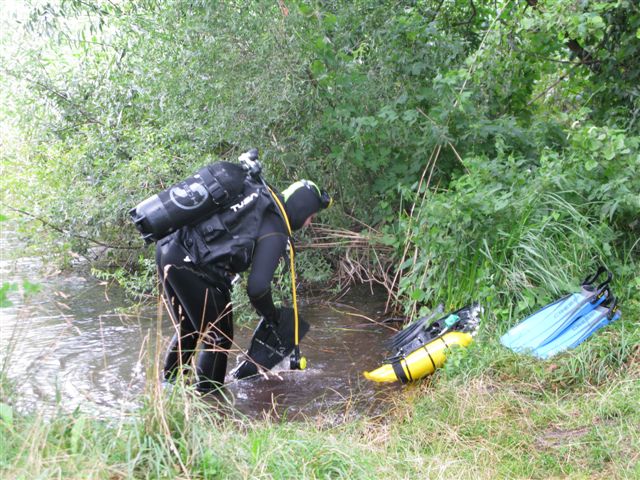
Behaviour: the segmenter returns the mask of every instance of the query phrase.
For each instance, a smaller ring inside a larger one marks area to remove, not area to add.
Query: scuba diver
[[[236,378],[243,378],[258,373],[257,358],[266,358],[257,351],[265,344],[255,341],[261,328],[275,329],[291,309],[278,308],[274,304],[271,291],[271,283],[280,259],[284,257],[292,232],[309,225],[316,214],[330,205],[331,197],[311,181],[303,180],[295,182],[280,194],[276,194],[264,181],[258,182],[244,171],[242,175],[244,179],[234,204],[226,204],[223,211],[216,211],[196,222],[192,222],[157,240],[156,260],[163,297],[176,329],[165,358],[163,372],[165,381],[171,381],[184,371],[196,353],[196,388],[202,393],[214,391],[223,386],[227,368],[228,352],[233,342],[233,321],[230,295],[233,280],[240,273],[250,268],[247,284],[247,293],[251,303],[262,318],[248,353],[249,357],[235,372]],[[199,199],[201,188],[185,181],[174,198],[184,203],[187,197]],[[223,164],[222,179],[228,171],[235,175],[237,165],[226,162],[217,162],[208,168]],[[261,367],[272,368],[276,363],[260,362]],[[286,355],[291,352],[293,345],[288,345]],[[211,192],[211,185],[204,185]]]

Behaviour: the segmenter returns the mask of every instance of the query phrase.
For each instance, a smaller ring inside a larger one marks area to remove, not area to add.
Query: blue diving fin
[[[533,350],[533,354],[537,357],[543,359],[548,359],[559,353],[576,347],[590,336],[597,330],[614,321],[621,317],[621,313],[619,310],[615,297],[611,294],[606,301],[595,309],[584,315],[578,318],[567,328],[552,340],[541,346]]]
[[[532,351],[551,341],[567,328],[576,319],[592,311],[605,301],[609,294],[608,285],[613,275],[601,266],[596,273],[584,280],[580,291],[567,295],[556,301],[544,307],[513,327],[501,337],[500,341],[505,346],[516,352]],[[607,279],[597,286],[593,284],[603,272],[607,272]]]

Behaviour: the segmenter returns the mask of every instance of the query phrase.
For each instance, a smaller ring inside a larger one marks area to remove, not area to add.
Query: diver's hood
[[[285,208],[290,224],[292,230],[297,230],[301,228],[308,217],[319,212],[323,208],[318,187],[313,182],[302,180],[293,184],[284,191],[283,194],[285,201]]]

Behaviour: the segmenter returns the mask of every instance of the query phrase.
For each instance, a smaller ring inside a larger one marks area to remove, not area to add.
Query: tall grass
[[[221,415],[218,409],[199,398],[189,389],[177,387],[161,399],[148,392],[146,405],[130,417],[107,421],[101,421],[82,414],[60,414],[47,420],[38,415],[4,417],[1,425],[3,446],[0,456],[0,470],[5,478],[309,478],[370,478],[374,475],[364,458],[366,451],[363,445],[329,429],[316,430],[312,425],[278,424],[270,420],[258,421],[232,415]]]
[[[477,300],[499,312],[519,316],[556,298],[561,294],[576,289],[580,281],[602,264],[614,271],[616,295],[626,300],[638,294],[627,286],[637,284],[638,257],[629,232],[611,224],[600,215],[605,202],[585,200],[583,193],[566,188],[569,181],[558,164],[547,165],[523,175],[527,163],[469,158],[467,165],[472,173],[455,180],[446,192],[434,192],[417,199],[420,208],[414,218],[401,218],[398,237],[405,254],[398,295],[409,318],[420,317],[429,306],[442,302],[453,308]],[[507,318],[500,314],[497,321],[506,323]]]
[[[150,358],[147,374],[148,381],[138,410],[105,420],[80,411],[66,412],[62,403],[55,414],[45,416],[39,412],[25,413],[20,411],[6,369],[2,369],[0,407],[0,477],[5,478],[327,478],[371,478],[375,475],[367,459],[366,445],[333,427],[333,422],[319,418],[305,423],[281,423],[268,417],[262,420],[251,419],[234,410],[224,395],[202,397],[181,378],[174,386],[166,387],[157,382],[159,358]],[[151,351],[160,352],[160,335]]]
[[[545,362],[514,354],[498,345],[498,336],[531,305],[520,306],[499,301],[534,278],[557,286],[582,274],[574,263],[586,261],[592,253],[582,251],[573,238],[596,238],[591,225],[576,214],[577,221],[524,227],[526,221],[514,227],[512,236],[498,234],[486,251],[477,250],[469,263],[450,262],[439,286],[450,293],[452,299],[460,298],[460,291],[474,292],[486,273],[484,261],[493,262],[496,282],[506,290],[486,297],[483,328],[470,348],[453,351],[443,369],[434,376],[399,392],[382,415],[342,416],[351,420],[337,424],[332,413],[290,423],[269,418],[256,420],[237,413],[221,398],[201,397],[183,380],[167,390],[158,383],[162,337],[152,339],[147,370],[147,384],[138,410],[106,420],[78,411],[67,413],[62,404],[54,415],[22,412],[8,376],[11,360],[6,351],[0,372],[0,478],[56,478],[109,479],[142,478],[302,478],[538,478],[561,477],[594,478],[636,478],[640,475],[639,450],[640,346],[639,305],[627,272],[613,288],[623,296],[623,319],[604,329],[576,349]],[[554,203],[559,200],[551,196],[543,200]],[[352,405],[347,399],[343,408],[348,411]],[[541,241],[535,231],[546,233]],[[551,261],[544,254],[555,254]],[[510,249],[510,254],[496,254]]]

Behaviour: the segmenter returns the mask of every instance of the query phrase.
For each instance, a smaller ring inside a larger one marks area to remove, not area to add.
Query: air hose
[[[284,207],[277,195],[261,175],[262,168],[258,158],[258,149],[253,149],[239,156],[240,162],[244,164],[250,175],[259,180],[269,192],[286,226],[288,234],[288,240],[290,255],[290,266],[292,289],[292,297],[294,313],[294,350],[290,360],[290,369],[305,370],[307,363],[306,358],[300,355],[299,338],[299,317],[297,303],[294,252],[294,246],[292,240],[292,231],[290,223]]]
[[[299,317],[297,304],[296,285],[294,250],[294,246],[292,240],[292,232],[289,220],[283,205],[278,197],[272,189],[263,181],[263,182],[270,193],[280,212],[287,228],[288,236],[291,280],[292,286],[292,298],[294,313],[294,350],[290,360],[290,369],[305,370],[308,362],[305,357],[301,356],[299,344]]]

